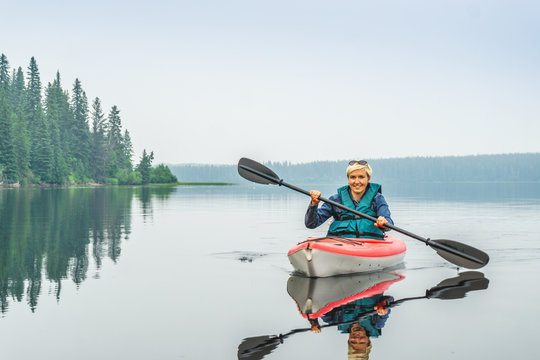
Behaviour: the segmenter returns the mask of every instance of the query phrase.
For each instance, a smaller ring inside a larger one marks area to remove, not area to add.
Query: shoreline
[[[90,183],[62,184],[51,184],[47,183],[35,184],[26,184],[14,183],[10,184],[0,183],[0,188],[12,189],[25,188],[34,188],[32,187],[41,188],[64,187],[91,187],[114,186],[123,187],[130,186],[134,187],[155,186],[233,186],[238,184],[233,183],[221,182],[186,182],[164,183],[156,183],[135,185],[131,184],[120,185],[118,184],[110,184],[96,183],[92,182]]]

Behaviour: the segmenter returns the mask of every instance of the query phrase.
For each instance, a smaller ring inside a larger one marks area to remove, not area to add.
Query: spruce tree
[[[9,72],[9,63],[6,56],[3,54],[0,55],[0,89],[5,91],[7,97],[7,92],[9,88],[10,83]]]
[[[108,124],[107,126],[108,130],[107,137],[108,159],[108,163],[109,175],[114,177],[116,175],[117,171],[121,169],[121,163],[123,148],[123,142],[121,130],[122,130],[121,126],[120,111],[115,104],[111,109],[111,110],[108,116]]]
[[[51,173],[52,165],[51,158],[53,154],[50,139],[49,128],[44,114],[41,102],[41,82],[37,65],[34,57],[32,57],[28,69],[28,81],[25,105],[26,108],[25,115],[30,132],[30,140],[31,146],[30,159],[31,169],[33,173],[39,177],[39,181],[48,183],[51,179]]]
[[[3,170],[0,177],[0,181],[3,180],[9,183],[17,182],[18,179],[17,174],[17,164],[15,150],[13,145],[12,124],[11,126],[12,119],[11,112],[9,111],[6,91],[4,89],[0,89],[0,165],[2,165]]]
[[[72,129],[71,149],[77,163],[80,168],[79,171],[82,172],[79,176],[88,176],[90,152],[90,136],[88,122],[88,102],[86,94],[82,88],[80,80],[76,78],[73,88],[73,94],[71,100],[71,106],[74,120]]]
[[[21,67],[18,68],[12,79],[10,90],[10,95],[11,107],[14,116],[13,121],[13,132],[14,140],[13,140],[16,156],[18,176],[24,182],[29,177],[30,165],[30,143],[29,134],[25,119],[25,100],[26,92],[24,80],[24,75]]]
[[[17,175],[16,156],[13,144],[12,117],[8,100],[10,84],[9,71],[9,64],[5,55],[1,53],[0,58],[0,165],[2,165],[2,171],[0,174],[0,181],[4,180],[9,183],[17,182]]]
[[[128,170],[126,171],[130,172],[133,170],[132,158],[133,154],[133,148],[131,138],[128,130],[126,129],[122,138],[122,165],[121,163],[122,168]]]
[[[140,162],[138,165],[136,170],[141,174],[142,178],[142,183],[145,184],[149,184],[150,182],[151,173],[152,167],[151,165],[154,158],[153,150],[150,154],[147,154],[146,150],[144,148],[143,153]]]
[[[57,71],[57,75],[53,83],[48,85],[46,92],[45,105],[47,121],[49,125],[49,132],[51,137],[52,159],[51,180],[55,183],[64,183],[68,178],[70,171],[66,157],[66,147],[63,143],[62,138],[62,126],[66,112],[69,107],[66,94],[62,91],[60,80],[60,75]],[[69,115],[69,111],[66,113]]]
[[[92,175],[95,181],[100,182],[104,182],[107,174],[106,163],[107,156],[106,149],[106,120],[102,110],[100,98],[96,97],[92,104],[91,118],[92,122],[91,139],[90,166],[91,164]]]

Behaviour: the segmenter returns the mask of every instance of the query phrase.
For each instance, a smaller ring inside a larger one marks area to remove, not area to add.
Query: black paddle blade
[[[264,356],[270,354],[281,342],[279,337],[275,336],[258,336],[244,339],[238,348],[238,354],[237,352],[238,359],[259,360],[264,358]]]
[[[430,240],[428,244],[431,247],[442,257],[448,261],[460,267],[471,269],[476,269],[481,268],[489,262],[489,256],[484,252],[471,246],[452,240],[439,239],[437,240]]]
[[[474,271],[468,271],[459,274],[458,276],[441,281],[438,285],[426,291],[426,296],[429,298],[434,298],[446,300],[458,299],[465,297],[467,292],[479,290],[484,290],[488,288],[489,280],[485,278],[483,273]]]
[[[265,166],[253,160],[246,158],[241,158],[238,163],[238,171],[241,176],[246,179],[250,181],[262,184],[277,184],[281,181],[277,174]]]

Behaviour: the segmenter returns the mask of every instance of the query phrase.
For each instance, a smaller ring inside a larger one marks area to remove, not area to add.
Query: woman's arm
[[[323,203],[320,207],[310,204],[306,212],[305,219],[305,226],[308,228],[313,229],[319,226],[325,222],[329,217],[333,216],[334,210],[332,206],[327,203]],[[342,202],[338,195],[332,195],[329,199],[338,202]]]

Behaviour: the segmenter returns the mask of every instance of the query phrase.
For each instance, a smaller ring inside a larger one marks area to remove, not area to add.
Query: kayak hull
[[[387,235],[384,240],[341,238],[337,237],[315,238],[310,238],[298,244],[289,250],[288,255],[289,260],[296,271],[308,277],[326,277],[339,275],[379,271],[397,265],[403,261],[406,251],[406,247],[403,241]]]
[[[391,285],[405,278],[400,274],[381,271],[373,273],[361,273],[334,277],[314,278],[310,278],[294,275],[290,277],[287,283],[287,292],[295,301],[301,314],[305,318],[314,319],[323,316],[334,309],[360,299],[367,298],[383,293],[388,290]]]

